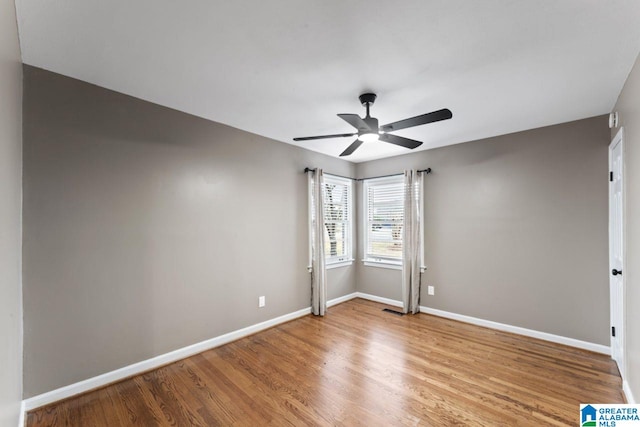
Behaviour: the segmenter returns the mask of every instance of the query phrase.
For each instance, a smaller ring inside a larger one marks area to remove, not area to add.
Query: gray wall
[[[626,254],[624,277],[626,289],[626,348],[627,380],[635,399],[640,399],[640,312],[637,308],[640,304],[640,152],[640,56],[636,62],[627,80],[615,106],[613,110],[619,112],[620,124],[624,129],[625,159],[625,214],[626,220],[624,234]],[[618,129],[612,129],[611,138],[615,135]]]
[[[25,398],[309,306],[310,300],[308,264],[307,188],[304,166],[316,166],[340,175],[353,176],[356,168],[350,163],[251,134],[38,69],[24,67],[24,228]],[[355,266],[329,270],[329,299],[355,292]],[[266,308],[257,309],[259,295],[266,295]]]
[[[608,345],[609,309],[608,305],[607,152],[609,133],[605,116],[589,119],[360,164],[357,168],[358,178],[396,173],[406,169],[431,167],[435,171],[425,180],[425,238],[427,271],[424,277],[421,305],[452,312],[601,344]],[[359,291],[399,300],[401,272],[365,266],[359,263],[357,271],[357,286]],[[426,285],[435,285],[435,296],[427,296]]]
[[[22,389],[22,337],[21,266],[21,239],[22,131],[22,78],[21,59],[16,20],[15,6],[13,1],[0,1],[0,8],[0,338],[0,426],[16,426],[18,422]]]
[[[24,198],[25,398],[308,306],[306,179],[302,171],[305,166],[318,166],[341,175],[365,177],[395,173],[407,168],[433,167],[434,173],[426,178],[426,215],[427,271],[424,283],[436,286],[436,296],[422,295],[422,305],[601,344],[608,345],[607,182],[607,146],[610,139],[605,117],[596,118],[355,165],[135,99],[33,67],[25,67]],[[364,266],[358,261],[355,266],[329,270],[329,299],[358,291],[400,300],[400,271]],[[267,307],[257,309],[257,296],[267,295]],[[280,230],[270,230],[269,224],[281,224]]]

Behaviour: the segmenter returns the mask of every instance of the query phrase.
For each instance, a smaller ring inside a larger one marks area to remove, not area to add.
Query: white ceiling
[[[443,108],[452,109],[454,119],[400,131],[396,134],[424,141],[421,150],[609,113],[640,50],[640,0],[423,0],[401,1],[365,0],[227,0],[176,1],[172,0],[16,0],[23,62],[291,144],[293,137],[353,131],[336,113],[364,113],[356,96],[367,90],[379,94],[371,113],[382,124]],[[407,149],[378,142],[366,143],[347,160],[357,162],[407,153]],[[305,148],[336,156],[345,149],[353,137],[297,143]]]

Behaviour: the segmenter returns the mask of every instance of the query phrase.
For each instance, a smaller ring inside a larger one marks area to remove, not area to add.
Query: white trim
[[[363,262],[364,266],[383,268],[398,270],[402,270],[402,262],[389,261],[379,260],[381,261],[370,259],[364,259]]]
[[[610,355],[610,347],[604,345],[592,343],[571,338],[534,330],[487,320],[426,307],[420,305],[420,312],[476,325],[488,328],[517,334],[578,348],[608,355]]]
[[[477,318],[422,306],[420,306],[420,312],[472,324],[488,328],[517,334],[566,345],[608,355],[610,355],[610,347],[604,345],[592,343],[575,339],[515,326]],[[361,298],[394,306],[402,307],[403,305],[401,301],[380,297],[374,295],[358,292],[357,296]]]
[[[365,299],[376,302],[398,307],[402,307],[403,305],[401,301],[393,300],[388,298],[380,297],[375,295],[359,292],[357,292],[357,297]]]
[[[348,212],[346,236],[347,236],[347,247],[344,255],[331,257],[327,257],[326,267],[328,270],[330,264],[338,267],[351,264],[344,264],[349,260],[353,261],[353,245],[354,240],[353,225],[355,216],[354,201],[354,188],[352,179],[324,173],[324,179],[325,187],[323,191],[326,189],[326,184],[333,182],[338,185],[344,185],[347,189],[347,208]],[[345,258],[347,259],[340,260],[340,258]]]
[[[311,311],[309,307],[290,313],[207,340],[188,346],[118,369],[29,398],[22,401],[23,413],[76,395],[90,391],[185,358],[234,341],[272,327],[308,315]],[[357,292],[327,301],[327,306],[330,307],[357,297]]]
[[[20,405],[20,411],[18,423],[18,427],[25,427],[26,410],[25,407],[25,401],[23,400]]]
[[[388,260],[372,254],[368,254],[369,238],[369,219],[368,215],[369,201],[369,186],[397,184],[404,187],[404,173],[376,178],[366,178],[362,180],[362,205],[363,207],[361,217],[363,224],[364,232],[362,238],[364,249],[364,266],[370,266],[402,270],[402,257]],[[388,266],[389,262],[399,264],[399,267],[393,266]],[[403,188],[400,193],[403,193]]]
[[[621,215],[620,234],[622,253],[622,265],[616,266],[613,261],[612,238],[614,235],[612,215],[612,183],[608,181],[608,239],[609,243],[608,254],[609,263],[608,272],[614,268],[618,268],[624,272],[626,269],[626,258],[625,235],[626,224],[625,205],[626,201],[625,170],[625,156],[624,129],[622,126],[617,132],[608,147],[608,170],[613,172],[612,157],[613,150],[617,144],[620,144],[621,156],[622,181],[621,183],[622,203],[623,203]],[[613,288],[612,283],[612,276],[609,276],[609,284],[610,302],[609,300],[610,324],[611,328],[615,326],[618,337],[616,338],[611,335],[611,354],[617,365],[622,379],[625,380],[627,364],[626,337],[627,332],[626,317],[626,289],[627,285],[626,280],[627,275],[622,275],[622,306],[618,308],[622,313],[622,324],[617,324],[615,317]],[[618,339],[620,342],[622,353],[618,358],[614,353],[614,343]]]
[[[331,300],[327,301],[327,307],[331,307],[350,300],[358,297],[358,292],[353,292],[355,293],[348,294],[341,297],[335,298]]]
[[[628,381],[624,380],[623,381],[623,391],[625,395],[628,404],[633,404],[633,405],[637,404],[631,391]]]
[[[327,270],[335,268],[343,267],[352,265],[354,260],[352,259],[347,259],[345,260],[339,261],[329,264],[328,262],[325,267]]]

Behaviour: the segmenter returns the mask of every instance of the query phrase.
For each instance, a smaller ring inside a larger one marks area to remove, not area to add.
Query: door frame
[[[626,220],[625,209],[626,200],[625,193],[625,159],[624,132],[622,126],[613,138],[608,148],[608,163],[609,171],[613,171],[612,158],[613,148],[620,143],[621,163],[621,167],[622,171],[621,176],[622,209],[621,216],[621,231],[620,235],[622,252],[622,266],[618,267],[612,265],[612,248],[613,222],[611,217],[612,195],[613,186],[609,182],[608,191],[608,205],[609,213],[608,217],[609,237],[609,250],[608,269],[610,302],[610,326],[613,326],[614,315],[612,295],[612,277],[611,272],[612,268],[619,268],[624,272],[621,276],[622,284],[622,335],[620,338],[620,346],[622,350],[622,361],[621,366],[618,366],[623,382],[625,379],[627,358],[626,353],[626,269],[626,248],[624,236],[625,224]],[[611,351],[613,359],[614,343],[614,338],[611,334]]]

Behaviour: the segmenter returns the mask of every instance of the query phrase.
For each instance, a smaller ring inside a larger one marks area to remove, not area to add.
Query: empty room
[[[640,173],[640,2],[631,0],[455,1],[196,1],[0,0],[0,426],[387,426],[640,425],[636,404],[640,389]]]

